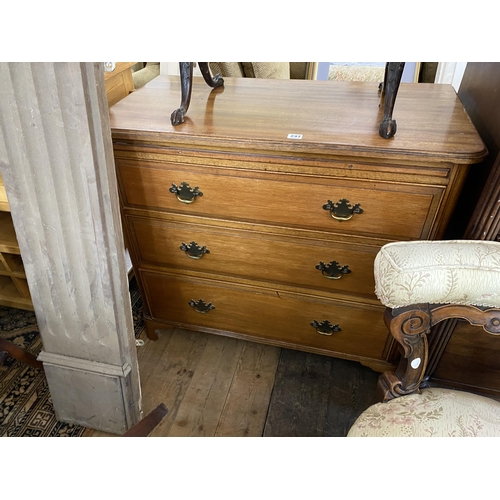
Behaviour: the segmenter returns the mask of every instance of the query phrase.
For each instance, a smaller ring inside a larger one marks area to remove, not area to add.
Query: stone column
[[[0,63],[0,165],[43,344],[39,359],[43,362],[57,419],[120,435],[141,418],[141,401],[139,377],[125,259],[110,129],[102,63]]]

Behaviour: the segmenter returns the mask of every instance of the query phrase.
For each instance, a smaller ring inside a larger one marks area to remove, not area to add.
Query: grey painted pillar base
[[[102,63],[0,63],[0,165],[44,349],[39,358],[44,364],[57,419],[120,435],[141,418],[141,394],[117,188]]]
[[[108,432],[122,433],[128,428],[127,421],[132,419],[122,396],[127,393],[131,384],[131,364],[125,363],[122,367],[43,352],[37,358],[44,363],[44,368],[56,414],[57,420],[78,424]],[[97,389],[99,393],[106,393],[106,399],[95,397]]]

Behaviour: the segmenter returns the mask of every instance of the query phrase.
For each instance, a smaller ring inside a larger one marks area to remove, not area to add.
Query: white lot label
[[[287,138],[292,139],[300,139],[298,140],[302,139],[302,134],[288,134]]]

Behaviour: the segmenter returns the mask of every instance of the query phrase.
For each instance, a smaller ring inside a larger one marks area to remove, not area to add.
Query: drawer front
[[[261,339],[286,343],[297,348],[304,347],[311,347],[328,351],[332,353],[347,354],[381,360],[388,333],[383,321],[383,308],[351,307],[328,300],[309,299],[304,296],[250,287],[241,287],[223,284],[209,280],[199,280],[147,272],[141,272],[151,313],[155,320],[161,320],[186,327],[203,327],[225,332],[231,332],[250,335]],[[340,330],[330,335],[318,333],[317,326],[310,325],[315,321],[319,324],[327,320],[333,325],[339,325]],[[210,304],[215,307],[205,313],[196,311],[189,303],[193,300],[196,304],[200,299],[205,302],[196,306],[201,309]]]
[[[125,206],[154,209],[207,217],[271,224],[333,232],[405,239],[425,238],[429,232],[443,192],[442,188],[399,184],[338,179],[324,179],[293,175],[271,173],[235,171],[228,175],[210,167],[199,168],[191,165],[188,170],[184,165],[164,164],[117,159],[120,182]],[[342,212],[344,198],[352,209],[358,204],[363,213],[354,213],[349,220],[337,220],[331,216],[330,210],[322,208],[330,202],[339,206],[335,211]],[[174,183],[179,188],[185,182],[189,189],[197,188],[202,195],[194,196],[191,203],[180,202],[170,189]]]
[[[322,241],[311,241],[297,238],[203,226],[196,224],[170,223],[142,218],[130,217],[128,222],[141,267],[152,265],[160,265],[174,268],[213,273],[277,283],[322,289],[333,292],[360,294],[370,298],[374,298],[373,262],[378,248],[357,246],[355,251],[352,246]]]

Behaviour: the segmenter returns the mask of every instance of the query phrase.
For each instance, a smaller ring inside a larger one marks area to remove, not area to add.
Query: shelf
[[[10,207],[8,201],[5,188],[2,178],[0,174],[0,211],[5,211],[9,212],[10,211]]]
[[[8,202],[5,187],[2,178],[0,174],[0,306],[10,307],[31,310],[33,310],[33,307],[27,282],[19,247],[10,211],[10,207]]]
[[[19,280],[21,283],[22,293],[16,285],[15,279],[5,276],[0,276],[0,305],[10,307],[31,310],[33,310],[32,302],[29,293],[26,280]],[[26,298],[26,291],[28,296]]]
[[[15,276],[19,278],[26,278],[25,274],[22,260],[20,255],[4,253],[0,253],[0,275]]]
[[[0,211],[0,252],[5,252],[20,255],[20,251],[17,239],[12,220],[10,213]]]

